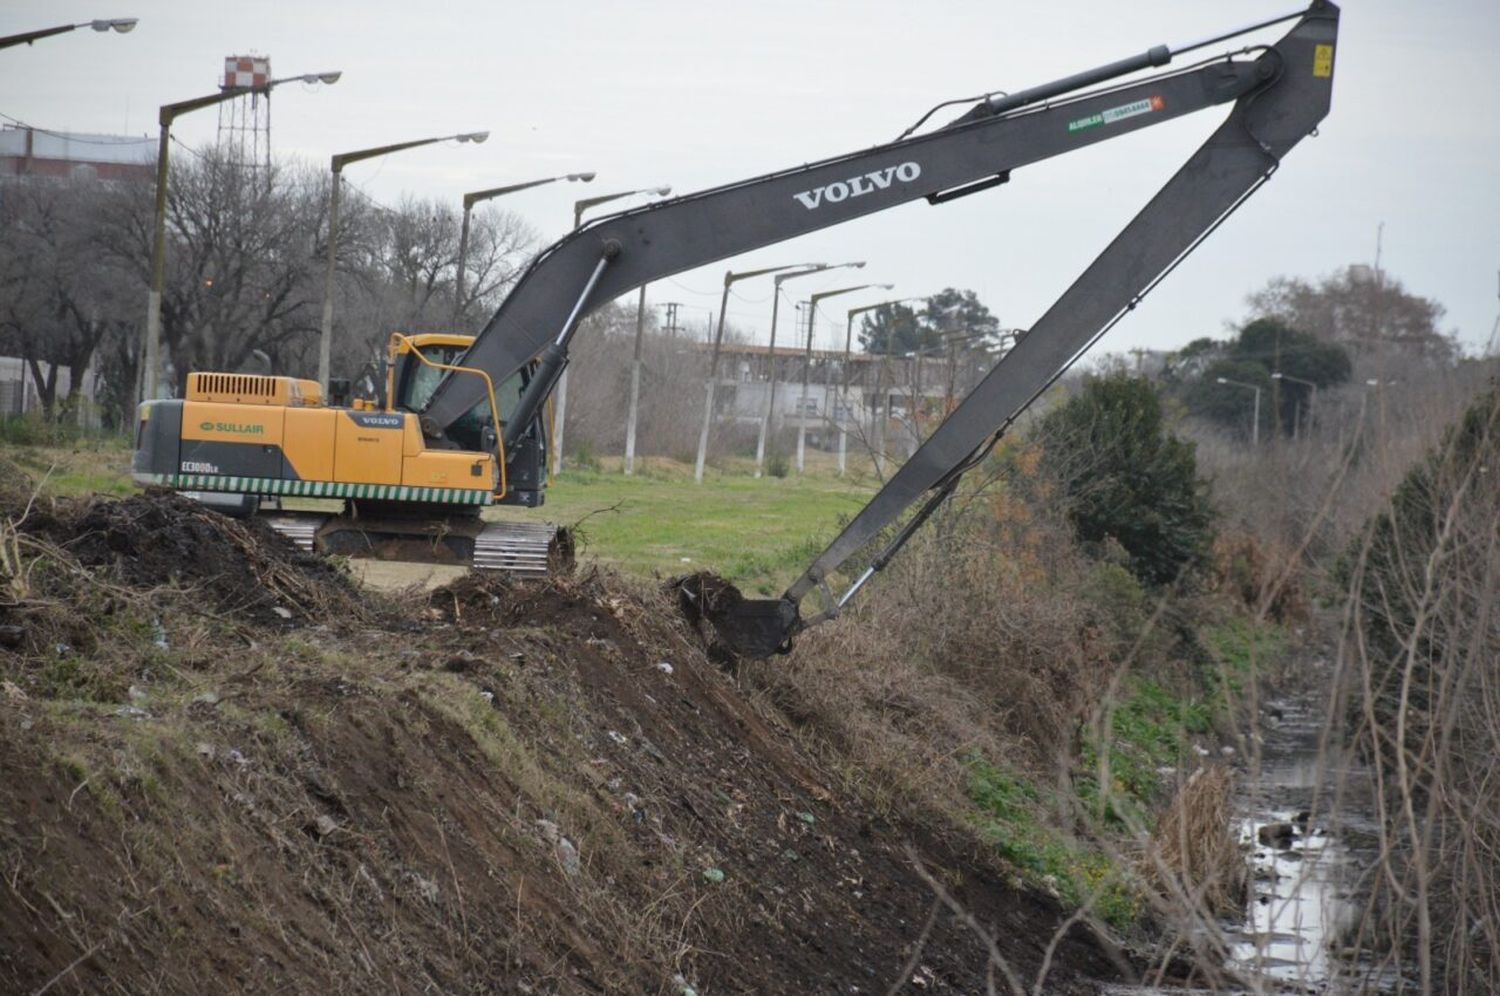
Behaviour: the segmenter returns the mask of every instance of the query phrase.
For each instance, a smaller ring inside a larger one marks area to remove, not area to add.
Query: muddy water
[[[1230,929],[1230,968],[1262,992],[1319,992],[1344,989],[1343,966],[1329,951],[1350,913],[1343,892],[1356,859],[1342,833],[1348,821],[1331,830],[1328,818],[1335,783],[1342,782],[1347,793],[1351,774],[1337,756],[1320,751],[1324,714],[1309,700],[1279,703],[1263,730],[1258,772],[1253,769],[1243,778],[1239,803],[1241,840],[1251,846],[1253,877],[1246,923]],[[1284,831],[1270,844],[1261,841],[1262,829]],[[1289,841],[1283,834],[1288,824],[1294,829]]]
[[[1372,832],[1358,770],[1335,753],[1321,750],[1324,716],[1322,703],[1311,698],[1277,703],[1266,711],[1258,754],[1240,775],[1236,808],[1238,836],[1250,855],[1252,866],[1251,896],[1244,922],[1219,924],[1228,952],[1225,967],[1244,987],[1228,991],[1262,994],[1346,992],[1365,989],[1370,980],[1355,978],[1351,967],[1330,953],[1352,911],[1346,894],[1352,871],[1369,858],[1350,844]],[[1267,845],[1259,839],[1261,830],[1290,824],[1294,832]],[[1157,990],[1134,988],[1109,989],[1111,996],[1138,995]],[[1337,791],[1339,815],[1336,824],[1329,822]]]

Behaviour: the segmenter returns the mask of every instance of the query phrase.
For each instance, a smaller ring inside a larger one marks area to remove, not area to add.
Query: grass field
[[[708,472],[702,485],[694,483],[691,466],[667,460],[638,461],[635,475],[624,477],[618,460],[602,462],[598,470],[567,470],[554,481],[541,515],[548,520],[578,528],[581,558],[595,558],[637,576],[666,575],[707,568],[728,577],[747,590],[771,595],[795,577],[873,493],[875,483],[868,478],[839,479],[821,453],[809,458],[809,473],[801,477],[753,479],[747,468]],[[538,513],[515,509],[495,509],[485,514],[498,518],[524,518]]]
[[[694,483],[691,466],[661,458],[638,460],[634,476],[624,476],[619,458],[601,460],[593,469],[569,468],[552,483],[543,509],[494,508],[484,514],[495,519],[543,520],[578,529],[581,561],[596,560],[638,577],[667,576],[705,568],[724,575],[749,592],[774,595],[792,580],[874,492],[875,482],[868,474],[855,473],[845,480],[836,476],[831,455],[810,451],[807,475],[753,479],[749,462],[736,462],[722,469],[710,468],[702,486]],[[128,473],[131,453],[122,442],[102,441],[67,448],[0,445],[0,452],[39,480],[46,475],[49,494],[132,494]],[[441,582],[454,572],[452,568],[370,562],[354,566],[372,584],[387,588],[424,581]]]

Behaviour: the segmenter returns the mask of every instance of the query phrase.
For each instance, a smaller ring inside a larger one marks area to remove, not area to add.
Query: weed
[[[779,479],[783,479],[787,477],[790,471],[790,464],[787,455],[778,449],[774,449],[767,455],[767,466],[766,471],[769,476]]]
[[[1056,891],[1064,902],[1075,908],[1088,904],[1103,921],[1122,929],[1133,924],[1143,908],[1139,887],[1111,856],[1100,849],[1084,846],[1066,837],[1047,822],[1046,801],[1034,785],[977,757],[969,759],[970,795],[983,814],[978,832],[1009,862]]]
[[[597,473],[600,469],[600,463],[589,442],[576,442],[568,458],[572,466],[578,469]]]
[[[1287,655],[1288,636],[1285,630],[1272,622],[1236,615],[1224,622],[1202,629],[1202,639],[1210,658],[1203,670],[1203,678],[1208,688],[1224,694],[1227,704],[1260,676],[1271,674]]]
[[[1176,771],[1192,753],[1192,736],[1205,736],[1213,730],[1214,712],[1207,702],[1179,697],[1150,679],[1137,675],[1128,678],[1118,700],[1110,705],[1081,750],[1080,765],[1083,772],[1075,783],[1080,796],[1097,816],[1118,829],[1138,828],[1146,824],[1146,814],[1157,799],[1163,770]],[[1105,765],[1101,765],[1102,732],[1106,727],[1109,732]],[[1101,778],[1108,782],[1101,792]]]

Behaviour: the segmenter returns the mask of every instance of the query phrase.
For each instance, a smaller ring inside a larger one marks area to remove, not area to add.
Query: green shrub
[[[1088,378],[1082,391],[1044,417],[1038,431],[1043,448],[1042,469],[1059,484],[1070,521],[1080,542],[1096,548],[1112,540],[1124,548],[1131,573],[1148,585],[1165,585],[1205,562],[1213,540],[1213,514],[1205,482],[1198,477],[1193,445],[1175,437],[1166,429],[1159,397],[1149,381],[1121,374]]]

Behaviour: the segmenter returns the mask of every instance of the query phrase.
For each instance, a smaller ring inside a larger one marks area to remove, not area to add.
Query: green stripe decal
[[[344,484],[335,482],[290,480],[192,474],[152,474],[148,479],[151,484],[178,489],[256,494],[272,494],[326,498],[372,498],[386,500],[456,504],[488,505],[493,503],[493,494],[483,489],[434,488],[396,485]]]

